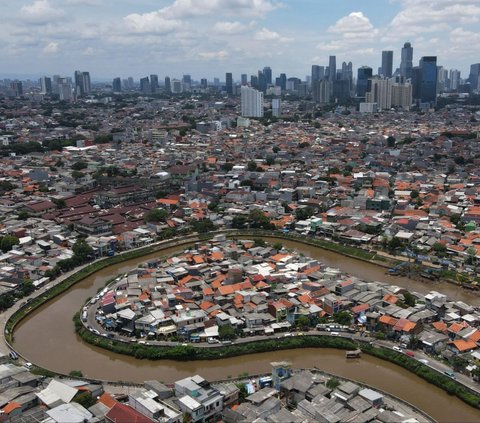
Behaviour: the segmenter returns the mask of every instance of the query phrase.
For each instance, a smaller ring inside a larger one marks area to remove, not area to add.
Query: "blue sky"
[[[275,77],[281,72],[303,78],[310,73],[311,64],[327,65],[330,54],[337,54],[337,67],[344,61],[352,61],[354,69],[363,65],[372,66],[375,71],[380,64],[381,50],[394,50],[394,67],[398,67],[401,47],[405,41],[410,41],[414,49],[414,65],[423,55],[437,55],[439,64],[449,69],[461,69],[463,78],[467,76],[470,64],[480,62],[480,0],[196,0],[1,0],[0,5],[0,56],[0,74],[71,75],[75,69],[89,70],[93,79],[132,76],[136,78],[153,73],[175,77],[188,73],[195,79],[219,77],[223,79],[226,72],[233,72],[236,81],[242,73],[253,74],[265,66],[270,66]]]

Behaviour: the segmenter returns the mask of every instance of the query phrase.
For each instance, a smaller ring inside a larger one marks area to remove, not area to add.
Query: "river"
[[[389,392],[414,404],[441,422],[480,422],[480,412],[403,369],[390,363],[365,355],[359,360],[346,360],[344,352],[330,349],[308,349],[271,352],[212,361],[197,361],[187,362],[138,360],[134,358],[113,353],[84,343],[75,333],[72,318],[73,314],[79,310],[87,298],[94,295],[113,276],[125,272],[138,264],[151,258],[174,253],[179,248],[171,248],[164,251],[121,263],[102,270],[78,283],[68,291],[38,309],[18,325],[14,333],[14,347],[30,361],[43,367],[67,374],[72,370],[81,370],[86,377],[115,381],[129,381],[140,382],[154,378],[168,383],[181,378],[197,373],[210,380],[235,377],[246,371],[252,374],[270,371],[270,361],[289,360],[296,367],[317,367],[322,370],[361,381]],[[435,289],[446,293],[449,297],[474,304],[479,304],[479,297],[449,284],[413,281],[406,278],[386,276],[383,268],[313,247],[290,241],[282,241],[283,246],[294,249],[361,278],[398,284],[413,291],[424,292]]]

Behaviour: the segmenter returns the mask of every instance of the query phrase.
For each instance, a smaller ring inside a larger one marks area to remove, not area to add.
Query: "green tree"
[[[11,307],[15,302],[15,298],[10,294],[5,294],[0,296],[0,310],[4,311],[5,310]]]
[[[411,292],[406,291],[403,295],[404,295],[404,302],[407,306],[414,307],[416,303],[415,296],[410,293]]]
[[[236,335],[235,330],[231,325],[227,324],[225,325],[221,325],[219,328],[219,338],[222,340],[232,340],[236,338]]]
[[[333,377],[326,382],[326,387],[332,390],[336,389],[340,384],[340,382],[337,378]]]
[[[451,362],[454,369],[454,370],[458,371],[462,371],[466,368],[468,364],[468,360],[460,356],[454,356]]]
[[[300,207],[296,209],[295,214],[297,220],[305,220],[309,218],[315,214],[315,209],[309,206],[305,207]]]
[[[78,370],[72,370],[69,372],[69,376],[79,378],[83,377],[83,375],[82,371]]]
[[[74,170],[81,171],[79,170],[85,169],[89,166],[88,165],[86,162],[82,161],[77,161],[70,167]]]
[[[72,247],[72,251],[74,252],[74,256],[76,260],[77,260],[81,263],[85,262],[89,260],[89,258],[93,256],[94,252],[93,248],[89,245],[88,245],[86,241],[82,239],[76,241],[74,245]]]
[[[410,198],[413,199],[418,198],[419,196],[419,191],[417,190],[412,190],[410,193]]]
[[[396,237],[394,237],[388,242],[387,247],[390,252],[394,252],[402,246],[402,243],[400,239]]]
[[[257,166],[256,162],[252,161],[249,161],[247,165],[247,170],[251,172],[253,172],[257,171]]]
[[[19,239],[15,236],[9,235],[7,235],[0,239],[0,249],[5,253],[11,250],[12,250],[13,246],[19,244]]]
[[[387,146],[391,148],[395,146],[396,140],[393,136],[389,136],[387,139]]]
[[[446,253],[447,249],[446,245],[442,243],[438,242],[435,242],[432,247],[433,251],[436,253],[440,255],[444,255]]]
[[[214,223],[209,219],[207,218],[202,220],[192,222],[192,226],[194,230],[195,231],[199,233],[204,233],[212,231],[216,228],[215,227]]]
[[[334,313],[332,317],[335,322],[341,325],[350,325],[352,321],[352,317],[350,313],[346,311],[339,311],[341,312]]]
[[[73,401],[78,403],[87,409],[92,406],[97,402],[95,398],[93,398],[90,392],[84,392],[79,394],[78,394],[74,397]]]
[[[85,174],[79,171],[75,170],[74,170],[71,175],[74,179],[79,179],[84,177],[85,175]]]
[[[227,162],[223,164],[221,168],[226,172],[228,172],[232,170],[234,165],[234,164],[230,162]]]
[[[280,242],[276,242],[271,246],[276,250],[282,250],[283,246],[284,245]]]
[[[310,327],[311,326],[310,321],[310,320],[307,316],[303,316],[303,315],[296,319],[295,323],[296,327],[303,329],[306,329]]]
[[[145,222],[165,222],[168,216],[168,212],[163,209],[156,208],[149,210],[149,211],[145,216],[144,218]]]

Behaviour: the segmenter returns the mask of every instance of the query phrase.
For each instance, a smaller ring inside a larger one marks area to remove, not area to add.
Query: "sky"
[[[136,79],[154,73],[162,77],[180,78],[184,74],[191,74],[193,79],[218,77],[224,81],[225,72],[232,72],[235,80],[240,80],[240,73],[253,74],[269,65],[275,78],[281,72],[304,79],[309,74],[312,64],[327,65],[329,55],[337,55],[337,68],[344,61],[352,61],[354,69],[364,65],[372,66],[375,73],[380,63],[382,50],[394,50],[394,68],[399,67],[401,46],[408,40],[413,45],[414,66],[423,55],[438,55],[438,64],[450,69],[460,69],[463,77],[468,77],[470,64],[480,62],[480,0],[197,0],[0,0],[0,76],[25,75],[37,76],[58,74],[71,77],[75,70],[89,71],[93,81],[132,76]]]

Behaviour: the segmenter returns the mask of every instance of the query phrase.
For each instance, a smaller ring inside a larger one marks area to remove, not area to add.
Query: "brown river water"
[[[270,371],[270,361],[290,360],[296,368],[316,367],[322,370],[357,380],[391,393],[415,405],[441,422],[480,422],[480,412],[396,365],[365,355],[359,360],[345,360],[345,352],[332,349],[308,349],[279,351],[249,355],[213,361],[197,361],[187,362],[139,360],[131,357],[113,353],[84,343],[75,333],[72,318],[75,312],[79,311],[87,297],[93,296],[109,279],[151,258],[179,252],[179,248],[171,248],[163,251],[108,267],[78,283],[67,292],[44,305],[19,324],[14,333],[14,348],[30,361],[43,367],[63,373],[80,369],[86,377],[105,380],[142,382],[151,379],[157,379],[169,383],[181,378],[197,373],[210,380],[226,379],[244,373],[255,374]],[[480,305],[480,296],[446,283],[416,281],[405,278],[386,275],[383,268],[313,247],[290,241],[282,241],[284,246],[321,260],[328,265],[364,279],[386,282],[424,293],[434,289],[447,294],[450,298],[476,305]]]

